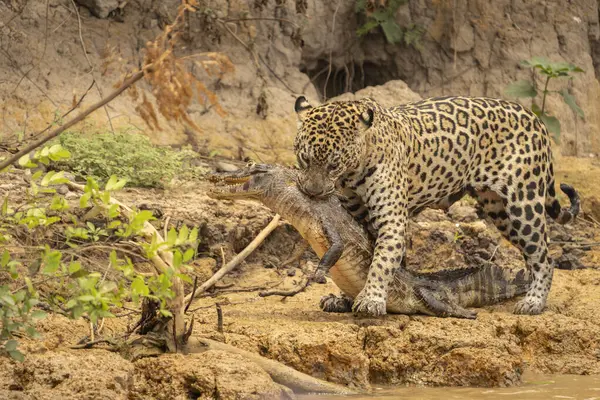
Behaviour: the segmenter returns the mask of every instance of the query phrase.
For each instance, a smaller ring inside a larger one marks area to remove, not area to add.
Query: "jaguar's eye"
[[[327,169],[330,175],[336,175],[340,172],[341,168],[340,164],[330,163],[327,165]]]

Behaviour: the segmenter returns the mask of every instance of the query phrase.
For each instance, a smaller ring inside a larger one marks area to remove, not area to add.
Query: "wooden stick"
[[[233,258],[230,262],[223,266],[209,279],[198,288],[194,296],[190,295],[186,296],[184,302],[187,303],[190,299],[198,297],[217,282],[225,275],[232,270],[251,254],[277,226],[280,219],[280,217],[277,213],[272,220],[252,241],[249,245]]]

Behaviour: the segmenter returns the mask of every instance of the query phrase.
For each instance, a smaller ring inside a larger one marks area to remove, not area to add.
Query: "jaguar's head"
[[[367,137],[376,117],[377,103],[371,99],[362,99],[358,101],[346,101],[329,103],[314,107],[309,104],[305,97],[301,96],[296,100],[295,109],[298,116],[298,130],[294,145],[294,149],[297,159],[298,165],[302,171],[298,179],[298,186],[307,195],[315,197],[324,197],[332,193],[335,189],[335,182],[344,174],[358,169],[367,155]]]

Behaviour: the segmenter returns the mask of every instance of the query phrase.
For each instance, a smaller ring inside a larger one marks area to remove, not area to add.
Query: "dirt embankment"
[[[194,335],[216,339],[275,360],[316,377],[362,389],[379,384],[510,386],[519,384],[521,375],[526,370],[547,373],[600,374],[600,277],[598,248],[580,244],[600,241],[599,228],[586,220],[571,226],[552,226],[551,241],[571,243],[566,245],[552,244],[552,254],[569,268],[590,267],[583,269],[556,271],[547,310],[542,316],[516,316],[511,313],[514,301],[481,309],[476,320],[444,319],[421,316],[388,315],[377,319],[357,318],[349,314],[326,314],[318,309],[319,297],[338,290],[333,283],[311,286],[306,292],[284,300],[278,297],[259,298],[256,291],[278,284],[287,288],[301,280],[303,270],[296,265],[282,265],[301,239],[284,221],[254,254],[230,276],[225,277],[216,290],[192,305],[196,322]],[[255,364],[239,356],[217,351],[188,355],[165,355],[131,361],[104,349],[74,350],[68,348],[90,333],[84,321],[70,321],[58,314],[38,323],[44,338],[40,341],[24,340],[27,361],[21,364],[1,358],[0,397],[20,399],[91,398],[131,399],[168,398],[279,398],[291,396],[290,392],[276,383]],[[220,202],[207,198],[204,186],[188,186],[166,191],[127,189],[118,197],[127,203],[159,210],[175,224],[181,223],[201,227],[202,257],[194,262],[200,282],[208,278],[221,264],[221,247],[227,260],[247,244],[270,220],[272,212],[252,202]],[[466,268],[484,259],[506,268],[520,268],[523,262],[519,253],[492,228],[476,218],[476,213],[467,201],[454,206],[449,213],[427,209],[411,223],[408,265],[413,269]],[[100,339],[122,335],[137,316],[114,310],[123,317],[105,321]],[[223,333],[218,332],[214,303],[220,303],[223,310]],[[315,257],[308,251],[300,263],[303,267]],[[22,183],[13,181],[4,184],[14,189]]]
[[[597,80],[600,62],[600,33],[597,0],[500,1],[446,0],[408,1],[397,9],[394,20],[401,28],[419,32],[417,44],[388,44],[380,27],[360,38],[355,31],[365,22],[365,15],[355,12],[355,2],[324,2],[315,0],[279,1],[240,1],[202,0],[197,13],[190,13],[181,55],[217,51],[227,55],[235,66],[235,71],[219,79],[207,76],[191,57],[188,66],[214,92],[228,114],[223,119],[210,107],[194,104],[189,111],[202,132],[194,132],[162,122],[164,132],[151,132],[136,114],[132,102],[125,97],[118,99],[77,128],[87,132],[114,130],[145,131],[156,143],[177,145],[190,144],[200,151],[215,150],[236,157],[257,156],[267,161],[289,161],[294,132],[293,104],[297,95],[304,94],[313,102],[402,79],[421,97],[440,95],[506,96],[504,90],[512,81],[533,78],[534,74],[519,64],[522,60],[538,56],[557,62],[570,62],[586,70],[571,81],[554,80],[549,89],[567,88],[585,112],[585,119],[577,116],[556,93],[551,93],[547,102],[548,112],[559,117],[562,125],[563,151],[565,155],[600,153],[600,142],[596,134],[599,124],[600,87]],[[110,91],[126,67],[138,65],[145,45],[173,18],[179,0],[76,0],[52,0],[48,1],[14,0],[0,2],[0,89],[2,137],[14,143],[53,122],[85,94],[82,107],[88,106]],[[407,99],[400,93],[394,97],[394,105]],[[529,108],[531,99],[520,99]],[[111,61],[110,68],[105,74],[104,65]]]

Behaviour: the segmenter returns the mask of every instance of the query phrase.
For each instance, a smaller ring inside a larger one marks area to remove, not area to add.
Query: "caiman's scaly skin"
[[[321,301],[321,309],[330,312],[351,312],[353,300],[364,287],[373,254],[374,242],[367,232],[341,205],[336,195],[323,199],[311,198],[302,193],[296,185],[298,171],[278,166],[262,164],[254,164],[233,173],[213,174],[210,180],[227,184],[212,189],[209,196],[220,199],[249,199],[258,200],[292,224],[309,244],[321,260],[313,278],[318,281],[328,272],[335,283],[345,295],[340,297],[332,295],[324,297]],[[404,314],[420,313],[441,317],[476,318],[476,312],[465,308],[493,304],[526,292],[530,282],[525,268],[511,278],[509,273],[491,264],[480,268],[456,271],[445,271],[424,274],[398,269],[388,293],[386,312]]]

